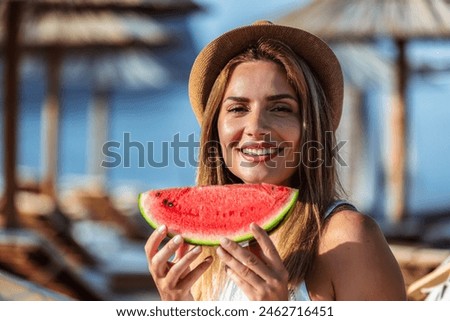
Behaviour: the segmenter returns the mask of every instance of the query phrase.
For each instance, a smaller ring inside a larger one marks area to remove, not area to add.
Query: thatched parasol
[[[71,10],[96,12],[105,11],[122,14],[131,12],[143,15],[159,16],[166,15],[178,15],[200,9],[198,5],[190,0],[36,0],[39,1],[39,5],[36,9],[36,11],[50,11],[54,12],[58,10],[64,11]]]
[[[168,14],[184,14],[199,7],[189,0],[177,1],[145,0],[37,0],[30,1],[14,0],[0,2],[0,43],[5,55],[5,109],[5,162],[4,166],[5,176],[4,212],[6,213],[6,227],[15,227],[19,225],[14,204],[17,185],[16,177],[17,113],[20,55],[27,52],[42,53],[47,56],[48,68],[48,96],[43,111],[43,118],[47,125],[43,134],[45,145],[45,171],[43,181],[43,190],[54,198],[57,169],[60,70],[64,53],[68,51],[88,54],[115,51],[133,48],[152,48],[169,45],[173,39],[163,27],[150,18]],[[125,22],[131,21],[143,28],[133,28]]]
[[[364,111],[361,107],[365,102],[365,95],[371,91],[378,91],[388,88],[392,81],[392,61],[380,55],[371,44],[359,43],[339,43],[332,46],[334,51],[340,62],[344,75],[344,83],[345,87],[344,96],[344,106],[342,118],[346,120],[340,124],[336,134],[338,140],[346,140],[350,137],[364,137],[367,123],[364,115]],[[348,190],[352,192],[352,198],[363,199],[366,197],[365,184],[358,180],[364,175],[362,166],[367,155],[364,143],[362,139],[357,139],[350,145],[345,145],[345,163],[349,166],[339,166],[340,172],[340,179],[342,183]],[[366,204],[357,204],[359,208],[363,208]]]
[[[450,38],[450,6],[443,0],[372,0],[368,1],[350,0],[316,0],[303,7],[298,9],[281,18],[277,23],[304,28],[320,36],[329,42],[344,42],[367,41],[383,38],[393,39],[398,50],[396,62],[396,75],[391,117],[391,141],[390,162],[386,181],[387,185],[386,195],[388,196],[388,212],[390,220],[395,223],[400,222],[405,216],[407,211],[406,206],[407,200],[406,189],[407,119],[406,96],[408,76],[408,65],[406,55],[406,44],[408,40],[417,39],[442,38]]]

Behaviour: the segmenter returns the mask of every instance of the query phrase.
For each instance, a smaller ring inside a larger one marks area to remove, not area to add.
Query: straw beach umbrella
[[[56,199],[56,185],[58,165],[58,144],[59,94],[61,82],[63,60],[67,54],[79,56],[87,56],[91,62],[100,60],[99,56],[113,52],[116,58],[133,50],[153,48],[169,45],[170,41],[169,34],[161,25],[148,18],[144,19],[136,16],[118,16],[109,12],[82,12],[78,13],[68,12],[54,12],[48,11],[34,19],[25,19],[23,25],[24,30],[23,34],[28,37],[24,40],[29,50],[40,51],[45,48],[48,68],[48,91],[47,100],[43,110],[43,125],[42,139],[45,150],[43,154],[44,176],[42,183],[42,191]],[[91,108],[95,121],[104,120],[97,123],[98,130],[97,135],[91,135],[93,142],[100,140],[102,129],[106,129],[107,121],[105,110],[106,106],[100,104]],[[132,33],[127,27],[125,19],[132,19],[143,26],[146,33]],[[102,88],[94,87],[94,101],[107,101],[105,83]],[[95,63],[91,63],[91,70],[85,73],[85,77],[99,69]],[[110,56],[106,59],[109,65],[118,66],[117,60]],[[133,68],[127,68],[126,73],[133,74]],[[142,64],[141,69],[149,71],[146,65]]]
[[[45,151],[43,190],[54,198],[57,170],[58,133],[60,74],[64,56],[67,52],[83,55],[90,55],[108,52],[116,52],[132,49],[150,49],[173,44],[173,35],[152,18],[166,15],[185,14],[199,7],[191,1],[131,0],[38,0],[31,1],[9,0],[0,2],[1,25],[0,30],[0,45],[5,57],[4,82],[5,96],[4,100],[5,146],[5,189],[3,210],[6,216],[6,226],[11,227],[18,226],[14,197],[17,186],[16,175],[17,115],[20,57],[25,53],[46,55],[48,68],[48,92],[42,118],[46,124],[42,132]]]
[[[407,200],[406,185],[407,155],[407,108],[406,95],[408,84],[408,63],[406,55],[406,45],[409,40],[438,39],[450,39],[450,8],[447,1],[441,0],[372,0],[368,1],[348,0],[316,0],[303,7],[293,11],[280,19],[279,23],[303,28],[317,34],[330,43],[368,41],[379,39],[392,39],[397,49],[397,56],[395,66],[395,75],[391,110],[390,141],[389,163],[387,168],[386,191],[388,198],[388,214],[391,222],[396,223],[401,222],[407,212],[406,206]]]
[[[364,105],[366,102],[365,96],[370,92],[377,92],[387,89],[393,77],[392,68],[392,61],[380,55],[371,44],[362,43],[342,44],[333,44],[333,49],[341,64],[344,75],[344,83],[345,87],[344,96],[344,106],[342,118],[346,120],[341,123],[336,133],[337,139],[346,141],[350,137],[355,137],[364,138],[368,123],[365,116]],[[366,184],[358,179],[363,176],[364,164],[368,154],[363,139],[357,139],[350,144],[345,146],[345,164],[349,166],[339,166],[340,172],[340,179],[342,183],[348,190],[352,192],[351,197],[355,199],[363,199],[367,200],[367,192],[365,189]],[[364,208],[365,204],[356,204],[360,209]]]

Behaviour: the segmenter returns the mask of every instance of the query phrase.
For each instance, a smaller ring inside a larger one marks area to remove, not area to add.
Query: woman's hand
[[[154,280],[162,300],[194,300],[191,291],[191,287],[196,281],[212,263],[212,258],[208,257],[196,266],[191,270],[190,266],[202,251],[201,247],[197,246],[189,250],[187,244],[184,243],[182,237],[178,235],[174,237],[164,246],[159,251],[158,248],[167,235],[167,228],[161,225],[155,232],[151,234],[145,245],[145,250],[147,257],[150,272]],[[175,254],[173,262],[168,260]]]
[[[289,296],[288,285],[288,273],[273,243],[266,232],[254,223],[251,223],[251,229],[259,247],[257,255],[251,251],[228,239],[223,239],[220,246],[217,250],[218,257],[226,264],[227,274],[245,294],[251,300],[288,300]]]

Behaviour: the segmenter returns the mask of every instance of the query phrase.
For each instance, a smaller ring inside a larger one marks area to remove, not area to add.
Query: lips
[[[250,143],[244,144],[238,149],[245,160],[252,162],[263,162],[271,159],[276,156],[281,152],[282,148],[276,146],[275,144],[263,142],[259,143],[254,143]]]
[[[279,151],[278,150],[277,148],[264,148],[260,149],[256,148],[244,148],[246,149],[241,149],[241,152],[247,155],[252,156],[263,156],[270,155]]]

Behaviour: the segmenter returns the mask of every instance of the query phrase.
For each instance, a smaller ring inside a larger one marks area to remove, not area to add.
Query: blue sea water
[[[119,147],[109,150],[120,157],[118,164],[110,165],[106,171],[108,182],[112,186],[119,184],[129,184],[152,188],[194,184],[195,163],[189,161],[187,153],[188,147],[180,147],[180,155],[176,154],[170,143],[177,139],[181,142],[198,141],[198,125],[193,114],[189,113],[189,106],[186,89],[179,85],[160,93],[150,93],[142,91],[112,93],[109,107],[108,141],[117,143]],[[95,139],[89,136],[89,109],[91,108],[90,93],[82,91],[67,93],[62,100],[60,115],[59,174],[63,185],[89,174],[89,141]],[[18,158],[19,174],[38,179],[42,176],[42,172],[41,109],[42,100],[30,97],[25,99],[20,109]],[[111,164],[114,159],[105,155],[104,162]],[[142,148],[135,147],[140,144]]]

